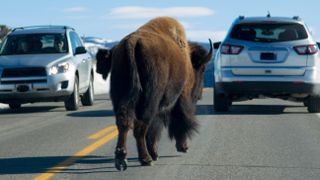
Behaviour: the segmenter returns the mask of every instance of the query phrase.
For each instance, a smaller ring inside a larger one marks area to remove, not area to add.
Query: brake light
[[[229,54],[236,55],[240,53],[242,51],[243,47],[244,46],[235,45],[223,44],[221,47],[221,53],[224,54]]]
[[[316,44],[312,44],[314,45],[309,45],[295,46],[294,48],[296,52],[300,55],[310,55],[314,54],[318,52],[318,48]]]

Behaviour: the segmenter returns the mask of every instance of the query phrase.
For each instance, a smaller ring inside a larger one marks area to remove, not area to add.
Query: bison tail
[[[170,140],[171,139],[175,138],[177,140],[185,139],[187,136],[190,140],[194,134],[198,132],[198,127],[199,125],[197,121],[194,116],[195,107],[191,100],[188,100],[184,98],[180,97],[171,113],[171,117],[169,121],[169,128],[168,128]]]
[[[136,59],[136,55],[139,53],[140,47],[138,42],[132,43],[127,41],[126,46],[126,51],[128,56],[129,70],[130,79],[129,83],[130,93],[129,91],[129,96],[138,98],[138,95],[141,90],[142,92],[142,88],[139,75]]]

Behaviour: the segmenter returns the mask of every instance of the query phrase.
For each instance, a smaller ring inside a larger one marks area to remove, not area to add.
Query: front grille
[[[2,78],[11,77],[23,77],[40,76],[46,76],[46,70],[43,68],[7,68],[3,70],[2,74]]]

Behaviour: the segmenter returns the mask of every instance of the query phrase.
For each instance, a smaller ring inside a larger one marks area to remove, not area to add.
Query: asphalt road
[[[138,164],[135,143],[131,132],[128,144],[129,148],[128,153],[129,166],[126,172],[117,172],[113,164],[113,154],[117,132],[114,128],[114,119],[111,104],[106,95],[98,96],[95,105],[91,107],[81,107],[79,111],[73,112],[66,112],[62,103],[44,103],[25,105],[19,110],[0,109],[0,179],[43,179],[47,178],[56,179],[80,179],[87,180],[102,179],[119,180],[123,179],[138,180],[148,179],[163,180],[181,179],[186,180],[241,179],[245,180],[256,179],[264,179],[268,180],[277,179],[299,179],[304,180],[313,179],[320,180],[320,117],[316,114],[309,114],[303,105],[274,99],[264,99],[238,103],[234,105],[229,113],[217,113],[213,111],[212,100],[212,89],[207,89],[204,94],[203,99],[197,106],[197,117],[201,125],[199,133],[191,142],[189,152],[185,154],[177,153],[173,142],[168,139],[165,131],[160,142],[160,159],[151,167],[142,167]]]

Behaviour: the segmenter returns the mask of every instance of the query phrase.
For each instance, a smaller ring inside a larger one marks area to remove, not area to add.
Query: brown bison
[[[133,127],[134,135],[136,140],[140,163],[144,166],[152,165],[152,160],[158,160],[157,146],[163,126],[168,127],[169,135],[171,139],[175,138],[177,151],[182,152],[188,152],[187,139],[191,137],[197,130],[198,123],[196,121],[194,115],[196,102],[202,96],[203,80],[203,74],[207,63],[212,57],[213,52],[211,41],[209,53],[199,45],[187,42],[184,30],[181,24],[174,19],[169,17],[159,17],[150,21],[120,41],[120,43],[110,50],[100,50],[97,54],[97,70],[105,79],[111,70],[111,82],[110,93],[116,118],[116,123],[119,133],[115,154],[115,166],[118,170],[127,169],[127,162],[126,158],[127,152],[126,142],[129,129]]]

